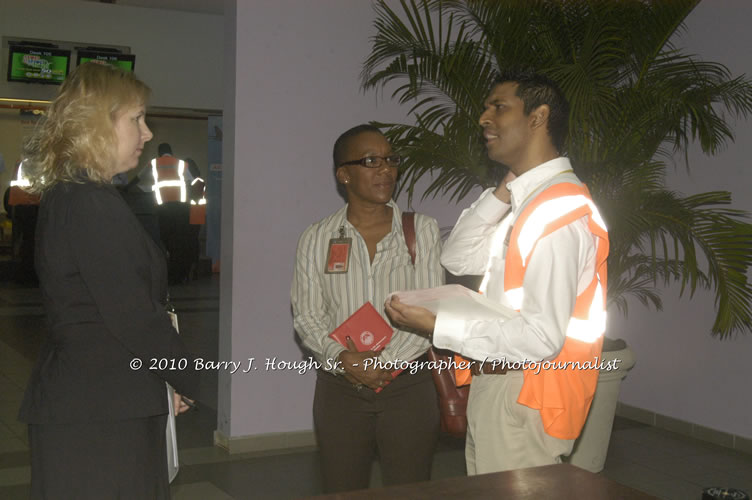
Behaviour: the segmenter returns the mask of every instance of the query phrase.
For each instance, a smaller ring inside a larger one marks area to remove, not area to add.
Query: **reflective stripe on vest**
[[[30,187],[31,183],[25,175],[23,171],[24,159],[16,168],[16,172],[15,179],[10,181],[10,189],[8,199],[8,206],[29,205],[39,205],[39,195],[35,194],[29,194],[24,188]],[[43,177],[39,179],[43,183]]]
[[[585,186],[564,182],[548,187],[524,207],[512,230],[505,260],[504,286],[506,298],[515,309],[520,310],[524,300],[523,282],[527,265],[538,241],[549,234],[583,217],[587,217],[588,230],[598,239],[593,280],[578,296],[567,329],[563,347],[551,364],[555,366],[567,368],[524,370],[524,383],[517,402],[540,411],[545,433],[561,439],[574,439],[579,435],[588,413],[598,379],[597,361],[600,357],[606,322],[605,302],[607,287],[607,272],[608,240],[606,227]],[[467,379],[470,375],[456,373],[457,381]],[[492,248],[491,259],[502,248]]]
[[[32,186],[30,182],[23,173],[23,166],[24,162],[23,161],[18,165],[16,179],[10,181],[10,187],[27,187]]]
[[[177,165],[158,165],[158,159],[156,158],[151,160],[152,171],[155,183],[152,188],[155,194],[157,204],[160,205],[165,201],[174,201],[187,202],[187,192],[184,173],[185,169],[185,162],[181,160],[177,160]]]
[[[195,177],[191,183],[191,187],[192,191],[191,195],[192,199],[190,200],[191,205],[206,205],[205,190],[205,181],[200,177]],[[192,198],[198,198],[199,195],[201,197],[197,200]],[[201,185],[197,185],[200,181]]]

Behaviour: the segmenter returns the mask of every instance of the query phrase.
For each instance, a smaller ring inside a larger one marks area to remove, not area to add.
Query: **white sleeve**
[[[483,192],[477,201],[463,211],[444,245],[441,256],[441,264],[454,275],[479,275],[485,272],[490,250],[492,238],[500,222],[509,211],[510,205],[502,202],[493,194],[494,188],[490,188]]]
[[[523,283],[524,299],[518,316],[506,321],[451,317],[439,311],[434,332],[434,345],[441,348],[447,348],[476,360],[505,358],[508,362],[525,361],[536,361],[554,358],[561,350],[579,289],[591,281],[594,272],[595,246],[594,238],[584,223],[583,218],[555,231],[539,240],[527,268]]]

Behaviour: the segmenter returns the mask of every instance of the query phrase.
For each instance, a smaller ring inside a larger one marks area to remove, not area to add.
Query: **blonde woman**
[[[32,191],[41,194],[36,247],[36,264],[47,317],[48,335],[27,388],[19,418],[29,424],[32,471],[32,498],[79,499],[126,498],[169,498],[165,438],[167,411],[165,380],[186,395],[194,397],[197,380],[189,357],[164,308],[167,288],[165,257],[136,219],[110,181],[113,176],[136,167],[145,143],[153,137],[144,120],[149,88],[131,74],[111,67],[89,63],[77,67],[63,84],[44,121],[25,146],[32,175]],[[181,402],[176,411],[183,412],[189,407]]]

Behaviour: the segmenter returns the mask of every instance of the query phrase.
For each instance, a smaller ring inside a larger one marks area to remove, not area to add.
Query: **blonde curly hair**
[[[88,62],[76,68],[66,79],[48,110],[47,114],[24,144],[24,168],[29,174],[31,185],[26,191],[41,194],[59,182],[83,182],[87,180],[102,183],[110,183],[117,149],[117,138],[114,128],[115,121],[120,113],[129,107],[145,105],[150,93],[149,87],[129,72],[107,65]]]

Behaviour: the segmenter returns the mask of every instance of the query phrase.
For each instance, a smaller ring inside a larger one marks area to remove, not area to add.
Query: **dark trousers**
[[[17,253],[13,252],[16,261],[15,276],[15,281],[19,283],[28,284],[37,284],[38,280],[35,269],[35,236],[38,213],[39,208],[38,205],[17,205],[12,208],[13,234],[12,233],[13,250],[17,249]]]
[[[173,284],[180,283],[188,278],[191,265],[191,227],[189,222],[190,204],[177,202],[166,202],[156,208],[159,221],[159,229],[162,242],[168,253],[168,283]]]
[[[430,480],[432,459],[439,433],[439,416],[436,390],[429,370],[423,370],[414,375],[404,373],[397,377],[378,394],[365,387],[359,391],[342,377],[337,377],[325,372],[318,373],[313,409],[315,427],[321,458],[324,491],[328,493],[368,488],[372,461],[378,455],[380,459],[384,486]]]
[[[109,499],[132,500],[161,500],[170,498],[166,453],[166,429],[167,414],[150,417],[110,422],[90,422],[70,424],[35,424],[29,426],[29,445],[31,453],[31,498],[35,500],[94,500]]]

